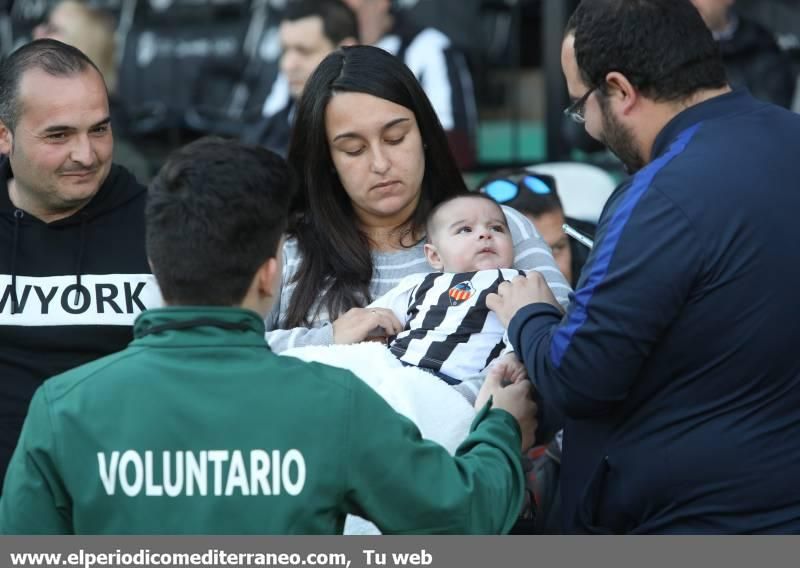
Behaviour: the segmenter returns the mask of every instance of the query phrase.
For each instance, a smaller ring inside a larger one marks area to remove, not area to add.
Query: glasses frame
[[[563,113],[576,123],[580,124],[584,124],[586,120],[585,115],[585,105],[592,93],[596,91],[599,88],[596,86],[589,89],[584,95],[564,109]]]

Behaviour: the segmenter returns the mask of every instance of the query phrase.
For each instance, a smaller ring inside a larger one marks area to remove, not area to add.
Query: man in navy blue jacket
[[[570,532],[638,533],[800,532],[800,356],[796,350],[800,331],[800,263],[786,260],[785,243],[800,243],[800,190],[800,116],[730,89],[712,37],[689,0],[584,0],[570,21],[562,48],[562,64],[573,103],[566,111],[618,155],[634,175],[614,192],[600,219],[595,245],[566,314],[562,315],[541,276],[518,277],[486,301],[509,326],[509,336],[543,399],[565,416],[562,489],[565,529]]]

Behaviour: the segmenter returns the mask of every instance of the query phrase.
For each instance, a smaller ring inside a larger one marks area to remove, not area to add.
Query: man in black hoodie
[[[7,189],[0,189],[0,393],[0,480],[4,475],[33,392],[48,377],[123,348],[132,338],[131,325],[137,313],[160,303],[160,296],[146,259],[143,215],[146,190],[125,169],[111,164],[113,146],[106,86],[96,66],[79,50],[55,40],[39,40],[21,47],[0,64],[0,177]]]

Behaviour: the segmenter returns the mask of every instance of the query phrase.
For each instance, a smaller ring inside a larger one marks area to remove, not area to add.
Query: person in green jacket
[[[416,427],[349,371],[272,354],[265,340],[263,320],[275,298],[281,273],[280,249],[291,194],[284,160],[264,149],[231,141],[203,139],[176,152],[151,184],[146,214],[147,250],[167,307],[143,312],[135,323],[134,340],[126,349],[47,380],[35,394],[7,475],[0,507],[0,533],[126,534],[130,533],[283,534],[341,533],[346,514],[355,513],[372,521],[385,533],[505,533],[517,519],[525,489],[519,451],[531,445],[537,424],[528,380],[505,387],[492,380],[481,394],[490,401],[477,414],[470,433],[453,458],[439,445],[422,439]]]

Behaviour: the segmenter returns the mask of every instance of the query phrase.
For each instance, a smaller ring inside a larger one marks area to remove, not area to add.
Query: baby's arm
[[[367,308],[382,308],[391,310],[399,321],[404,327],[408,320],[408,310],[409,302],[415,289],[425,278],[426,274],[415,274],[403,278],[397,285],[382,296],[373,301]]]

